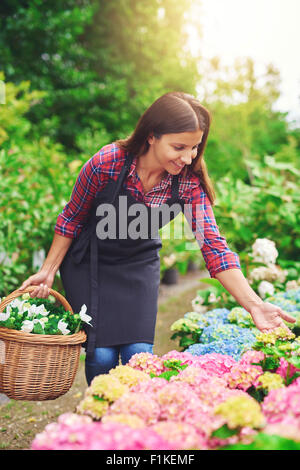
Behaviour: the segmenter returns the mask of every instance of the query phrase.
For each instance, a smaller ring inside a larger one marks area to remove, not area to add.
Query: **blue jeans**
[[[120,345],[109,347],[101,347],[95,349],[92,357],[86,357],[85,364],[85,371],[86,379],[89,386],[94,377],[100,374],[106,374],[113,368],[119,365],[119,355],[121,355],[121,360],[123,365],[127,364],[130,359],[133,355],[137,353],[146,352],[153,353],[153,344],[147,343],[132,343],[130,344]]]

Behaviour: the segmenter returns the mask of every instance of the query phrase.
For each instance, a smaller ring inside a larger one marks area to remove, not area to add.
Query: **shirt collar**
[[[137,157],[134,157],[131,164],[128,174],[128,178],[132,178],[133,182],[136,182],[137,180],[137,174],[136,169]],[[163,188],[164,189],[172,183],[173,176],[169,173],[167,173],[162,179],[159,185],[159,188]]]

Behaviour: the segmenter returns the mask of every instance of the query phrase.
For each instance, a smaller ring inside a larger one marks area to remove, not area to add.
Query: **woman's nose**
[[[192,155],[191,153],[187,153],[181,156],[181,160],[183,164],[190,165],[192,162]]]

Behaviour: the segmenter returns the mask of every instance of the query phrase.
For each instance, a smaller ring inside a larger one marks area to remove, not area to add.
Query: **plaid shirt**
[[[61,236],[72,238],[76,238],[81,231],[84,224],[88,217],[90,208],[93,200],[100,188],[104,188],[110,179],[117,180],[126,157],[126,152],[118,148],[114,142],[103,147],[83,165],[77,178],[69,201],[58,216],[54,231]],[[207,268],[212,278],[216,273],[234,268],[241,269],[238,255],[230,250],[224,237],[220,235],[219,229],[216,223],[211,204],[200,184],[198,176],[190,170],[184,179],[181,171],[179,178],[179,196],[189,210],[184,213],[201,250]],[[160,205],[166,202],[171,196],[172,175],[168,172],[160,183],[151,189],[148,193],[144,194],[142,184],[136,170],[136,156],[132,163],[124,183],[125,188],[132,194],[137,201],[145,204],[150,207]]]

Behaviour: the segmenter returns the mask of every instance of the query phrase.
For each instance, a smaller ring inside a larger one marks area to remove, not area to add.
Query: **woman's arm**
[[[271,330],[277,327],[286,327],[283,321],[284,320],[293,324],[296,320],[295,319],[281,310],[281,308],[268,302],[264,302],[255,292],[250,286],[247,280],[240,269],[229,269],[218,273],[215,276],[223,286],[236,300],[241,306],[250,313],[257,328],[262,331],[266,331]]]
[[[42,266],[39,271],[31,276],[25,280],[19,288],[19,290],[23,290],[29,286],[37,286],[35,290],[30,293],[31,297],[47,298],[49,295],[49,289],[52,287],[56,273],[66,254],[73,240],[72,238],[64,237],[59,235],[55,233],[50,249],[46,258]]]

